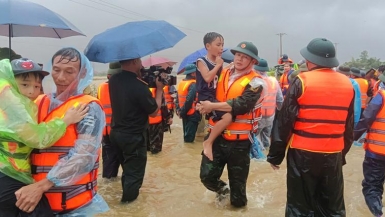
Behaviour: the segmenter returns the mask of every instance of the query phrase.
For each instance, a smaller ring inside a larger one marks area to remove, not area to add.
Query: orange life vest
[[[289,87],[288,72],[283,74],[282,75],[280,78],[280,83],[281,89],[283,92],[285,88],[287,90]]]
[[[182,108],[184,105],[186,101],[188,93],[188,90],[191,85],[191,84],[196,83],[196,80],[192,80],[194,79],[190,80],[183,80],[179,83],[177,91],[178,92],[178,96],[179,108]],[[197,97],[195,97],[192,106],[187,113],[187,115],[191,115],[194,114],[196,105]]]
[[[149,115],[149,124],[158,124],[162,122],[162,118],[161,109],[159,109],[156,116],[154,117],[150,117]],[[150,88],[151,94],[152,92],[152,97],[155,98],[156,96],[156,88]]]
[[[164,95],[168,110],[173,110],[175,107],[174,100],[169,91],[169,86],[167,85],[168,86],[164,86],[163,91],[164,91]]]
[[[98,158],[92,171],[87,174],[74,185],[62,187],[54,187],[49,190],[45,194],[50,204],[51,208],[54,212],[71,211],[89,203],[96,193],[97,187],[97,179],[99,163],[99,158]],[[67,127],[65,135],[60,139],[50,148],[39,150],[35,149],[31,155],[32,175],[35,181],[39,181],[44,179],[52,168],[61,158],[65,157],[74,146],[77,136],[76,124],[73,124]],[[50,102],[49,96],[42,95],[35,101],[39,107],[38,116],[38,122],[47,122],[53,119],[53,118],[62,117],[69,108],[73,107],[76,103],[88,104],[92,102],[96,102],[101,106],[97,99],[88,95],[81,95],[69,98],[69,99],[58,107],[49,112]]]
[[[320,69],[301,73],[298,76],[302,83],[302,94],[298,99],[299,109],[292,136],[288,144],[293,148],[314,152],[329,153],[336,153],[341,151],[344,147],[344,135],[345,127],[349,106],[354,96],[353,88],[349,79],[344,75],[329,69]]]
[[[255,106],[253,110],[243,115],[238,115],[235,117],[235,121],[228,125],[222,135],[224,139],[231,141],[238,140],[248,140],[251,133],[256,132],[258,124],[258,122],[261,118],[261,108],[262,104],[260,103]],[[216,99],[220,102],[226,102],[227,100],[236,98],[242,95],[246,87],[252,79],[258,77],[262,79],[253,69],[250,73],[239,78],[235,81],[229,87],[228,83],[231,70],[230,69],[226,69],[222,71],[220,76],[218,80],[216,92]],[[209,127],[212,128],[215,126],[215,122],[210,117],[209,122]]]
[[[110,99],[109,89],[109,85],[108,83],[104,83],[100,85],[98,91],[98,99],[99,99],[104,111],[106,119],[106,125],[103,131],[103,136],[107,136],[110,134],[111,126],[112,111]]]
[[[360,88],[361,94],[361,108],[365,109],[367,105],[366,105],[368,97],[367,94],[369,86],[369,84],[367,80],[363,78],[355,78],[354,80],[357,82]]]
[[[364,145],[364,149],[380,155],[385,155],[385,130],[384,132],[385,126],[385,111],[384,102],[383,100],[383,102],[382,107],[377,115],[375,120],[368,131],[365,141]],[[385,100],[385,90],[381,90],[377,93],[381,94],[382,98]]]
[[[262,116],[263,117],[270,117],[274,115],[275,114],[276,104],[276,99],[278,88],[276,85],[276,79],[273,77],[263,77],[266,83],[268,88],[267,93],[263,101],[261,110]]]

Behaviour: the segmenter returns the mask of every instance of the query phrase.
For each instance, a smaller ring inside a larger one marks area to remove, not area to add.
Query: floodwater
[[[110,217],[134,216],[167,217],[198,217],[209,216],[213,217],[232,216],[260,216],[279,217],[284,216],[286,197],[286,162],[282,164],[280,170],[274,172],[266,161],[251,161],[250,170],[247,186],[248,205],[244,208],[237,209],[230,207],[229,202],[219,205],[215,200],[215,193],[209,191],[200,183],[199,174],[203,137],[198,136],[194,144],[183,144],[182,122],[179,118],[175,116],[171,134],[166,131],[162,151],[157,155],[148,154],[148,158],[144,182],[137,200],[129,204],[120,205],[121,191],[120,176],[118,181],[104,181],[99,173],[99,192],[110,206],[110,210],[97,216]],[[358,217],[372,216],[366,206],[361,190],[362,172],[362,163],[364,156],[363,148],[353,146],[347,156],[347,165],[343,166],[345,185],[345,203],[347,216]],[[227,172],[225,168],[222,178],[227,181]]]

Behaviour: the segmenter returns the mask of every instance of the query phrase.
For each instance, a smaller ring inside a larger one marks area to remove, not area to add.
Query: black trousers
[[[139,189],[141,188],[143,181],[147,159],[147,142],[148,136],[147,132],[140,134],[126,134],[121,132],[117,132],[112,130],[110,134],[111,144],[116,150],[118,158],[123,170],[122,178],[121,178],[123,193],[122,197],[121,202],[130,202],[134,200],[138,197],[139,193]]]
[[[372,158],[366,156],[363,162],[363,171],[364,179],[362,182],[362,192],[365,198],[366,203],[368,207],[372,214],[376,216],[380,216],[383,214],[382,209],[383,208],[382,199],[384,188],[383,188],[385,176],[385,161]]]
[[[29,213],[24,212],[20,210],[15,205],[17,201],[15,194],[16,191],[23,187],[27,185],[14,179],[0,173],[0,217],[52,217],[53,213],[47,199],[44,195],[38,204],[33,212]]]
[[[216,192],[218,192],[227,184],[220,179],[224,169],[224,167],[227,163],[228,176],[230,188],[230,199],[231,205],[238,207],[247,206],[246,185],[249,172],[250,162],[250,158],[249,156],[251,144],[250,140],[242,141],[227,141],[222,136],[218,136],[213,143],[213,161],[210,161],[203,153],[200,170],[200,180],[207,189]]]
[[[111,142],[109,136],[103,136],[102,143],[102,152],[103,166],[102,177],[105,178],[110,178],[117,177],[120,164],[117,154],[116,150],[111,144]]]
[[[331,154],[310,152],[296,149],[289,148],[287,155],[287,192],[286,217],[321,217],[326,216],[337,217],[346,216],[343,192],[344,190],[344,186],[342,168],[342,154],[340,153]]]

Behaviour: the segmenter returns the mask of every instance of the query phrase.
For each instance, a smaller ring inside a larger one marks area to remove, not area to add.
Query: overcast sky
[[[165,20],[175,25],[187,35],[175,47],[153,54],[153,56],[163,56],[175,61],[180,62],[188,54],[203,47],[203,37],[205,33],[212,31],[222,34],[225,39],[225,47],[233,47],[242,41],[252,41],[257,47],[259,51],[259,56],[268,60],[270,66],[276,65],[279,47],[279,38],[276,33],[287,33],[283,37],[283,53],[287,54],[296,62],[302,59],[298,51],[307,45],[310,40],[317,37],[324,37],[337,44],[338,58],[341,64],[348,61],[353,57],[358,57],[361,51],[366,50],[373,56],[385,61],[383,38],[385,34],[383,21],[385,21],[385,1],[377,0],[366,1],[360,0],[328,0],[316,1],[302,0],[288,1],[284,0],[266,1],[244,0],[130,0],[29,0],[47,7],[65,17],[88,36],[78,36],[62,39],[30,38],[12,38],[12,47],[18,53],[42,63],[47,63],[55,51],[65,46],[73,46],[83,51],[90,39],[95,35],[107,29],[127,22],[151,19]],[[109,65],[93,64],[97,71],[106,70]],[[8,46],[8,39],[0,36],[0,47]]]

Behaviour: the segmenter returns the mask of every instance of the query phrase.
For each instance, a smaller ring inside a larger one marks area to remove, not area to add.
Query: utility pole
[[[282,55],[282,50],[283,52],[282,47],[282,36],[284,35],[288,35],[285,33],[279,33],[275,35],[279,35],[280,39],[280,58]]]
[[[340,43],[333,43],[335,47],[336,55],[337,53],[337,45]]]

